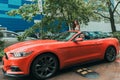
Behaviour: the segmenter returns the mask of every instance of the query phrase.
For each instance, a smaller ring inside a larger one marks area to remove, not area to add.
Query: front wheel
[[[31,74],[33,75],[30,75],[39,80],[48,78],[54,75],[55,73],[58,69],[58,61],[56,57],[54,55],[50,54],[43,54],[39,56],[34,60],[34,61],[31,68]]]
[[[105,60],[109,62],[111,62],[115,60],[116,58],[116,49],[113,47],[108,47],[105,53]]]

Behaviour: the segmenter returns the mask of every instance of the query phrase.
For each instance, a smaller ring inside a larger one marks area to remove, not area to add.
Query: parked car
[[[19,35],[14,32],[13,31],[1,30],[0,33],[1,34],[0,39],[2,41],[4,41],[4,45],[7,46],[18,42],[17,37]]]
[[[102,38],[113,37],[112,33],[108,32],[95,31],[92,31],[99,36],[98,37],[98,38]]]
[[[81,32],[85,35],[86,39],[97,39],[99,36],[95,33],[92,31],[83,31]]]
[[[115,38],[106,38],[100,39],[82,40],[84,39],[80,37],[83,33],[75,31],[67,31],[69,32],[65,32],[58,35],[53,39],[55,40],[33,40],[17,43],[8,47],[4,49],[5,56],[3,58],[3,68],[2,68],[5,75],[14,77],[25,76],[31,74],[34,78],[39,80],[48,78],[54,75],[59,69],[63,69],[65,67],[76,64],[89,61],[92,60],[101,60],[103,59],[109,62],[111,62],[115,60],[117,55],[119,51],[119,43],[117,39]]]
[[[108,37],[113,37],[113,34],[109,32],[103,32],[103,34],[105,38]]]
[[[27,38],[36,39],[37,39],[41,36],[37,36],[37,33],[35,33],[28,35]],[[23,35],[25,32],[26,31],[18,31],[20,32],[16,32],[19,36]]]
[[[4,41],[4,45],[5,47],[13,44],[19,42],[17,37],[19,36],[16,32],[5,30],[0,30],[0,41]],[[28,37],[24,40],[29,40],[34,39],[36,38],[32,38]]]

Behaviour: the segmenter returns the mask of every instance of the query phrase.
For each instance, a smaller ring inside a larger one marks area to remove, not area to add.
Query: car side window
[[[16,38],[17,36],[17,34],[12,33],[8,32],[6,33],[7,37],[9,37]]]

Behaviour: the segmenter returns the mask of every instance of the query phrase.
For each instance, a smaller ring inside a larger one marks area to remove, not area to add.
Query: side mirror
[[[79,41],[83,41],[83,38],[77,38],[74,40],[75,42]]]

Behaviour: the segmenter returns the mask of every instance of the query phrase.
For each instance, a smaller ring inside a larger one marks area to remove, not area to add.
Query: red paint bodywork
[[[73,41],[74,37],[79,34],[81,33],[79,32],[78,32],[67,41],[48,40],[34,40],[22,42],[15,44],[6,48],[4,51],[8,58],[7,60],[5,56],[3,58],[4,65],[3,66],[3,70],[8,74],[19,74],[26,75],[30,73],[30,67],[33,61],[37,56],[48,52],[55,55],[58,59],[59,61],[60,69],[64,68],[64,67],[68,66],[82,62],[88,61],[91,60],[100,59],[104,59],[104,55],[106,50],[109,46],[114,46],[118,54],[119,48],[119,44],[117,39],[115,38],[111,38],[97,39],[89,40],[77,41]],[[24,57],[20,57],[16,58],[11,55],[12,52],[19,52],[22,51],[34,51],[28,56]],[[12,66],[17,66],[19,67],[21,71],[19,72],[12,72],[10,68]]]

